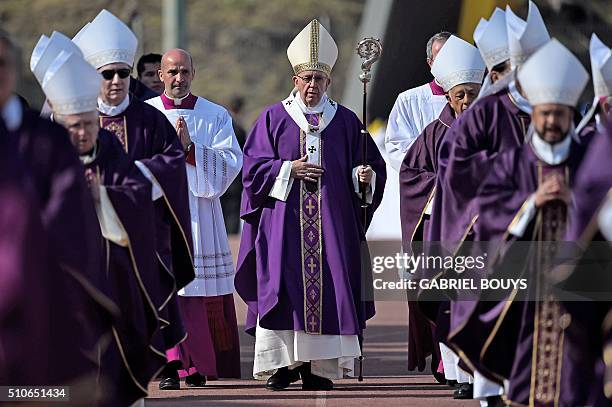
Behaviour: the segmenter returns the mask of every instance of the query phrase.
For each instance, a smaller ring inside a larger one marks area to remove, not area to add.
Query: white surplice
[[[385,137],[385,148],[387,152],[391,166],[399,172],[403,160],[409,148],[424,129],[429,124],[438,118],[447,101],[445,95],[434,95],[429,83],[407,90],[399,94],[390,114],[388,119]]]
[[[218,296],[234,293],[234,282],[235,268],[227,237],[221,205],[219,199],[239,173],[242,166],[242,152],[233,130],[231,117],[226,109],[199,96],[193,109],[174,108],[166,110],[160,96],[145,101],[164,113],[174,127],[179,116],[184,117],[192,143],[194,144],[196,165],[186,164],[187,172],[195,270],[195,279],[177,293],[182,296]]]

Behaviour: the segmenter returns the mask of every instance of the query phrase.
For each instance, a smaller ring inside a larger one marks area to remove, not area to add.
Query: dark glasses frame
[[[102,76],[105,80],[111,80],[117,75],[122,79],[126,78],[130,75],[132,70],[129,68],[122,68],[120,69],[110,69],[104,70],[100,72]]]

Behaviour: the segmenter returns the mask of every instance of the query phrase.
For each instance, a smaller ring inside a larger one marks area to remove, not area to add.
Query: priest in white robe
[[[200,378],[198,384],[191,380],[188,384],[202,386],[205,382],[205,376],[240,378],[240,351],[233,296],[235,267],[229,245],[220,202],[220,198],[238,174],[242,166],[242,152],[233,130],[231,117],[226,109],[191,93],[191,83],[195,75],[191,54],[181,49],[173,49],[164,54],[159,74],[165,89],[160,96],[146,101],[164,114],[175,128],[185,150],[188,183],[194,258],[196,278],[179,292],[179,308],[188,336],[187,340],[168,353],[170,358],[179,358],[187,371],[182,374]]]
[[[385,147],[392,167],[399,172],[406,152],[426,126],[438,118],[447,101],[443,89],[433,78],[429,83],[407,90],[399,94],[388,119],[385,137]],[[451,34],[445,30],[432,36],[428,41],[426,49],[427,53],[427,64],[431,67],[437,54]]]

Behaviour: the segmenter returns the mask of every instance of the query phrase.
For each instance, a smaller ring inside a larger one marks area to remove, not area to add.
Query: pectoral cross
[[[312,200],[310,198],[308,201],[308,205],[307,203],[306,208],[308,211],[310,216],[312,216],[313,212],[313,211],[315,208],[316,207],[312,204]]]

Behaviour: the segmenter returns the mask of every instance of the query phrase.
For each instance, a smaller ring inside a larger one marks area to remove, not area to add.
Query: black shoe
[[[292,383],[299,380],[299,373],[297,369],[289,370],[288,367],[283,367],[278,369],[276,373],[271,376],[267,381],[266,386],[267,389],[276,391],[286,389]]]
[[[300,368],[300,373],[302,380],[302,390],[322,391],[328,391],[333,389],[333,382],[329,379],[312,374],[311,371],[310,363],[306,363]]]
[[[447,384],[447,382],[443,373],[435,372],[432,373],[432,374],[437,383],[442,384]]]
[[[458,382],[455,380],[447,380],[446,383],[448,386],[454,389],[458,388],[459,386]]]
[[[473,397],[473,385],[471,384],[465,383],[461,383],[459,387],[454,391],[453,398],[456,399],[472,399]]]
[[[206,383],[206,378],[202,375],[197,372],[191,375],[190,375],[185,378],[185,383],[187,387],[204,387]]]
[[[180,382],[178,372],[176,365],[172,361],[165,366],[160,375],[161,379],[159,385],[159,390],[180,390]]]
[[[163,377],[160,382],[159,385],[159,389],[162,390],[179,390],[180,388],[180,382],[178,377]]]
[[[506,407],[506,404],[501,397],[502,396],[491,396],[486,398],[487,404],[488,407]]]

